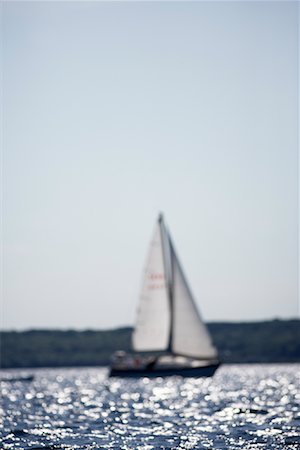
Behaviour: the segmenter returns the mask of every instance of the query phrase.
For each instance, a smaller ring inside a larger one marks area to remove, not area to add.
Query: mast
[[[170,317],[170,328],[169,335],[168,346],[166,350],[170,353],[173,353],[172,344],[173,339],[174,319],[173,289],[173,282],[172,267],[170,247],[170,241],[163,219],[163,214],[160,212],[158,220],[160,227],[162,247],[163,259],[165,269],[165,273],[167,286],[167,290],[169,303]]]

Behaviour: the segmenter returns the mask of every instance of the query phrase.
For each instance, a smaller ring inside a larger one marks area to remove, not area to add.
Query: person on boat
[[[143,361],[142,360],[140,356],[135,356],[134,361],[134,366],[138,368],[140,368],[142,364]]]
[[[158,357],[149,357],[146,363],[146,369],[150,370],[153,369],[156,364],[158,360]]]
[[[121,368],[125,366],[126,354],[124,351],[116,351],[112,356],[112,365],[117,368]]]

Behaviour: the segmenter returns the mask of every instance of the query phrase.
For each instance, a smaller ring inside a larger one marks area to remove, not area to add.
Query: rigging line
[[[162,248],[163,260],[165,272],[165,278],[167,285],[167,290],[169,303],[170,317],[170,324],[169,335],[168,346],[166,350],[171,353],[173,353],[172,346],[173,337],[174,319],[173,291],[172,263],[171,258],[170,239],[163,220],[163,216],[161,213],[159,216],[159,223],[161,236]]]

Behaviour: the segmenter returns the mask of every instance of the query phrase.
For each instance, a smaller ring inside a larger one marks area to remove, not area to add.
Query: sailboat
[[[141,289],[135,327],[132,336],[133,353],[116,352],[113,356],[110,371],[110,376],[133,377],[151,377],[177,375],[198,377],[203,376],[212,376],[220,365],[217,350],[213,344],[208,330],[200,316],[165,223],[161,213],[156,223],[153,237],[151,242]]]

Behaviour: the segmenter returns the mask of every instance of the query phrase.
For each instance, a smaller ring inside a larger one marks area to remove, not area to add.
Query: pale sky
[[[299,19],[297,2],[54,2],[2,2],[2,73],[3,247],[2,327],[6,329],[51,328],[108,328],[133,324],[148,245],[159,211],[163,211],[180,259],[203,317],[210,322],[299,317],[298,274],[298,221]]]

